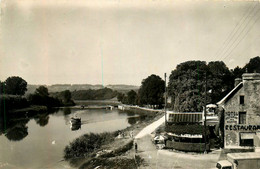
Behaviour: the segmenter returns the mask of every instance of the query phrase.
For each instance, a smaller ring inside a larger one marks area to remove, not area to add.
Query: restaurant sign
[[[260,130],[260,125],[225,125],[225,130],[233,130],[237,131],[235,130],[244,131],[255,131]]]

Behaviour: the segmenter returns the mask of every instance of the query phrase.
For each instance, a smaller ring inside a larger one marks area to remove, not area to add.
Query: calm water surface
[[[97,109],[93,110],[87,109],[70,109],[66,108],[64,109],[60,109],[56,112],[52,114],[42,114],[30,119],[14,119],[6,125],[11,127],[7,128],[6,132],[0,132],[0,168],[17,168],[21,169],[26,168],[36,169],[41,168],[71,168],[68,163],[63,160],[63,151],[66,145],[67,145],[76,138],[86,133],[92,132],[94,133],[109,132],[123,129],[135,123],[139,119],[137,115],[125,113],[116,109],[112,110]],[[81,128],[77,130],[72,130],[69,122],[70,118],[75,115],[81,117],[82,123]]]

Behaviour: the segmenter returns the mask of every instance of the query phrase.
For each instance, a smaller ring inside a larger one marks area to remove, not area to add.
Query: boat
[[[81,123],[81,118],[73,117],[72,117],[70,121],[71,124],[74,125],[80,125]]]

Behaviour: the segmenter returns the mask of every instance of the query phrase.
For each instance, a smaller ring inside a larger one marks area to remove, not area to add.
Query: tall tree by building
[[[201,111],[202,109],[203,103],[204,87],[205,77],[205,73],[209,71],[205,61],[188,61],[177,65],[176,69],[172,71],[169,77],[168,88],[168,94],[172,99],[172,107],[174,111],[184,111],[188,112]]]

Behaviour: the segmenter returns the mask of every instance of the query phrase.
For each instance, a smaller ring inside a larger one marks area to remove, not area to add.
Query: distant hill
[[[53,85],[44,85],[48,88],[49,92],[60,92],[66,90],[74,91],[85,90],[90,90],[88,89],[96,90],[104,88],[103,86],[99,84],[95,85],[87,84],[57,84]],[[131,90],[133,90],[137,91],[139,88],[139,86],[129,85],[119,84],[121,85],[108,85],[104,87],[109,88],[115,91],[115,90],[119,92],[125,93]],[[26,94],[30,94],[35,92],[36,88],[37,88],[41,85],[32,85],[28,84],[27,86],[27,90]]]
[[[107,85],[106,87],[111,89],[114,90],[118,91],[119,92],[126,93],[131,90],[138,91],[140,87],[140,86],[129,85],[119,84],[117,85]]]

